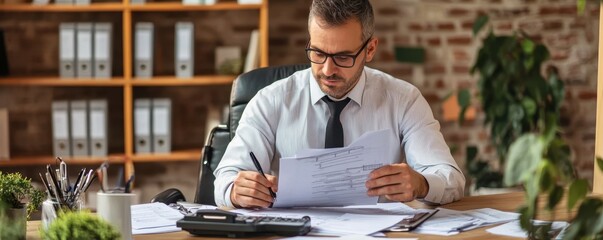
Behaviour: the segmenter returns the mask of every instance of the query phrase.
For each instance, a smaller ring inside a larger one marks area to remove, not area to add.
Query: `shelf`
[[[150,3],[134,5],[130,5],[128,6],[131,11],[138,12],[150,11],[151,12],[161,12],[184,11],[205,11],[228,10],[259,10],[262,5],[260,4],[238,4],[234,2],[224,3],[219,3],[211,5],[205,5],[201,4],[197,5],[185,5],[180,2],[162,2],[158,3]]]
[[[196,76],[192,78],[177,78],[173,76],[160,76],[152,78],[146,79],[140,79],[134,78],[131,82],[133,86],[178,86],[201,85],[218,85],[231,84],[237,76],[225,75],[206,75],[204,76]]]
[[[38,165],[55,164],[56,162],[55,157],[51,156],[30,156],[26,157],[17,157],[11,158],[7,161],[0,161],[0,166],[21,166]],[[83,157],[63,158],[64,161],[69,164],[100,164],[107,160],[111,163],[124,163],[125,159],[124,154],[112,154],[107,157]]]
[[[46,5],[20,4],[0,4],[0,11],[7,11],[30,12],[122,12],[125,8],[123,3],[119,2],[120,3],[92,3],[88,5],[59,5],[50,3]]]
[[[83,86],[122,86],[126,83],[122,78],[100,79],[86,78],[82,78],[64,79],[56,77],[11,77],[7,78],[0,78],[0,85],[14,85],[37,86],[72,86],[76,87]]]
[[[181,150],[173,151],[170,153],[165,153],[143,154],[136,154],[132,156],[132,162],[162,162],[171,161],[169,162],[176,161],[200,161],[202,149],[192,149],[190,150]]]

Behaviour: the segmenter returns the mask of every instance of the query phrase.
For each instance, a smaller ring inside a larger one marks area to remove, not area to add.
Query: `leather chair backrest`
[[[234,81],[231,93],[229,116],[229,127],[231,140],[233,138],[243,111],[248,103],[255,95],[259,90],[269,85],[278,80],[288,77],[297,71],[309,68],[310,64],[299,64],[297,65],[290,65],[280,66],[261,68],[242,74]]]
[[[232,86],[228,122],[226,126],[222,125],[214,128],[208,137],[201,161],[202,161],[201,171],[199,175],[199,181],[195,198],[196,203],[215,205],[214,196],[214,183],[215,177],[213,173],[222,158],[228,144],[235,134],[238,123],[247,104],[255,95],[259,90],[269,85],[278,80],[288,77],[297,71],[309,68],[310,64],[301,64],[297,65],[289,65],[261,68],[242,74],[234,81]]]

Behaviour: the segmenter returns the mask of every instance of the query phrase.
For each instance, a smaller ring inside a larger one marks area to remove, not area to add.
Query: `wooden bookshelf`
[[[596,122],[596,130],[595,151],[595,155],[593,187],[593,193],[603,193],[603,174],[600,170],[596,163],[596,157],[603,157],[603,4],[600,8],[599,29],[598,69],[597,99]]]
[[[133,79],[130,83],[134,86],[182,86],[205,85],[214,85],[231,84],[237,76],[198,76],[191,78],[177,78],[173,76],[161,76],[159,77],[155,77],[151,79]]]
[[[20,86],[18,85],[27,86],[66,86],[83,87],[87,86],[94,87],[102,87],[123,86],[126,82],[124,78],[116,77],[118,78],[102,79],[85,79],[79,78],[75,79],[62,79],[54,76],[52,77],[20,77],[0,78],[0,85],[15,86]]]
[[[133,162],[160,162],[171,161],[169,162],[176,161],[200,161],[202,150],[200,149],[192,149],[188,150],[176,150],[169,153],[164,154],[160,153],[144,154],[135,154],[131,157]]]
[[[11,12],[120,12],[125,10],[127,5],[123,3],[92,3],[89,5],[62,5],[52,4],[44,5],[22,4],[0,4],[0,11]]]
[[[151,3],[135,5],[134,4],[127,6],[131,11],[140,12],[146,11],[157,12],[163,12],[186,11],[218,11],[241,10],[261,10],[263,4],[238,4],[233,2],[219,3],[212,5],[186,5],[179,2],[154,2],[156,3]]]
[[[58,161],[52,156],[23,156],[21,157],[17,157],[11,158],[7,160],[0,161],[0,166],[4,167],[11,166],[24,166],[39,165],[54,164]],[[125,154],[111,154],[106,157],[83,157],[61,158],[65,161],[70,164],[86,165],[88,164],[95,165],[100,164],[106,161],[110,163],[125,163]]]
[[[247,10],[258,11],[259,44],[260,67],[268,67],[268,0],[263,0],[261,4],[248,4],[242,5],[235,2],[222,2],[211,5],[184,5],[179,1],[151,3],[136,5],[130,4],[130,0],[120,0],[110,3],[92,3],[88,5],[57,5],[52,3],[47,5],[15,4],[0,4],[0,12],[31,12],[35,13],[54,12],[69,14],[74,13],[101,12],[108,12],[121,13],[121,21],[115,29],[121,29],[121,43],[114,43],[113,47],[123,47],[121,55],[112,57],[123,64],[123,74],[109,79],[62,79],[57,76],[32,76],[4,77],[0,78],[0,86],[26,86],[34,87],[38,86],[61,87],[114,87],[121,88],[123,92],[123,133],[124,143],[123,150],[118,153],[114,153],[104,158],[93,158],[89,157],[64,159],[69,163],[80,164],[99,164],[107,159],[112,163],[125,164],[126,175],[130,175],[134,170],[134,163],[185,161],[200,161],[202,145],[197,149],[178,150],[165,154],[138,154],[134,153],[133,116],[134,89],[144,87],[163,86],[167,87],[190,86],[199,87],[231,84],[236,77],[232,75],[198,75],[191,78],[183,79],[172,76],[158,76],[148,79],[140,79],[133,77],[133,27],[134,23],[133,15],[138,13],[155,12],[234,11]],[[51,152],[46,156],[15,156],[8,161],[0,161],[0,166],[21,166],[42,165],[56,163]]]

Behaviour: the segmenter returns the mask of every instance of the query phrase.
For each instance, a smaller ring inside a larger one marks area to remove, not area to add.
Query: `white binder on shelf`
[[[93,23],[76,23],[76,66],[77,64],[76,76],[79,78],[91,78],[93,75]]]
[[[153,23],[147,22],[137,22],[135,28],[135,57],[134,61],[135,65],[135,74],[137,78],[151,78],[153,75],[153,54],[154,32],[154,28]]]
[[[171,100],[166,98],[158,98],[152,100],[152,121],[153,149],[155,153],[167,153],[171,152]]]
[[[133,4],[145,4],[146,1],[144,0],[130,0],[130,3]]]
[[[0,160],[9,160],[10,156],[9,131],[9,121],[8,110],[6,109],[0,109]]]
[[[104,157],[108,155],[108,113],[108,109],[107,100],[103,99],[96,99],[94,100],[90,100],[89,105],[89,124],[90,148],[90,156],[100,157]]]
[[[88,106],[86,100],[78,100],[76,101],[71,101],[70,105],[71,131],[71,142],[72,156],[89,156],[89,149],[88,126]]]
[[[75,23],[61,23],[59,27],[59,74],[61,78],[74,78],[76,70],[75,62],[76,50],[76,42],[75,38],[76,32]]]
[[[151,124],[151,99],[136,99],[134,103],[134,124],[135,146],[135,153],[152,153]]]
[[[54,156],[59,157],[67,157],[71,156],[70,130],[69,103],[68,101],[52,101],[52,112],[53,146],[53,150]]]
[[[92,0],[74,0],[75,5],[90,5],[91,1]]]
[[[55,4],[60,5],[70,5],[74,4],[74,0],[56,0],[55,3]]]
[[[94,23],[94,39],[93,43],[94,47],[94,60],[93,62],[94,68],[93,70],[95,78],[111,78],[112,74],[112,24],[107,22],[108,23]]]
[[[250,41],[244,67],[244,72],[248,72],[255,69],[259,67],[260,61],[259,49],[260,47],[259,34],[259,30],[256,29],[251,32]]]
[[[189,78],[193,77],[194,73],[194,26],[192,22],[177,22],[175,28],[175,67],[176,77],[181,78]]]

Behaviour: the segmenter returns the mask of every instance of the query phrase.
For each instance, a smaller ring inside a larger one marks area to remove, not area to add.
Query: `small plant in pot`
[[[0,171],[0,239],[24,239],[26,231],[26,222],[30,214],[37,209],[38,209],[45,196],[43,192],[33,187],[29,178],[24,177],[19,173],[4,173]]]
[[[466,167],[474,182],[476,190],[482,187],[503,187],[503,172],[510,145],[523,134],[542,132],[547,124],[558,121],[564,92],[564,85],[552,68],[547,71],[545,76],[542,71],[543,65],[549,58],[549,52],[546,46],[531,39],[527,34],[520,32],[514,32],[509,35],[495,34],[491,28],[482,41],[482,45],[477,54],[471,73],[479,73],[478,89],[480,104],[485,117],[484,124],[488,129],[492,145],[495,147],[498,159],[498,169],[491,161],[480,159],[478,148],[474,146],[468,146],[466,156]],[[459,122],[463,123],[465,110],[471,105],[470,92],[466,89],[458,91],[458,102],[461,107]],[[476,37],[489,20],[487,16],[479,16],[474,23],[473,32]]]
[[[111,240],[120,239],[120,233],[115,227],[99,217],[87,211],[60,211],[57,218],[51,223],[47,229],[41,229],[40,232],[42,239],[49,240],[59,240],[63,239],[78,240],[86,240],[90,239],[103,240]]]

